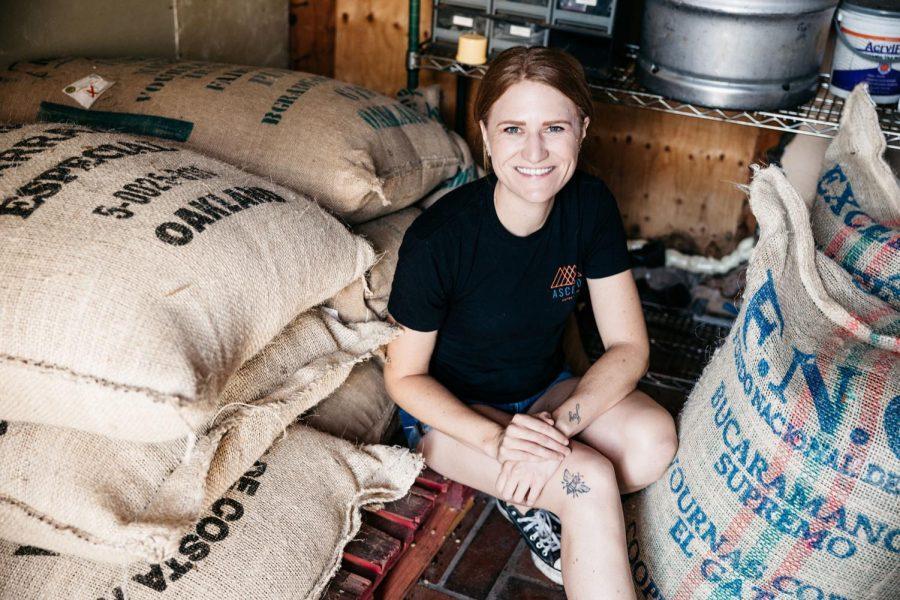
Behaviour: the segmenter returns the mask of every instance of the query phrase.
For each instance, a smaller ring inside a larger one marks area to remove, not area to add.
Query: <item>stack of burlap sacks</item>
[[[420,211],[411,204],[475,176],[466,144],[423,111],[436,103],[415,92],[398,102],[359,87],[299,72],[198,62],[64,59],[12,65],[0,79],[0,157],[0,555],[0,598],[316,598],[339,566],[341,550],[360,527],[359,507],[403,497],[423,464],[407,450],[379,445],[393,410],[374,356],[397,332],[383,317],[402,233]],[[64,87],[92,73],[115,82],[87,111],[63,93]]]
[[[719,598],[831,600],[896,599],[900,593],[900,254],[900,186],[883,158],[885,142],[873,104],[862,86],[845,103],[840,131],[829,147],[814,203],[807,207],[777,167],[757,170],[750,187],[750,205],[759,222],[760,237],[749,264],[743,304],[731,333],[715,353],[679,417],[680,450],[662,479],[625,502],[628,557],[638,598]]]

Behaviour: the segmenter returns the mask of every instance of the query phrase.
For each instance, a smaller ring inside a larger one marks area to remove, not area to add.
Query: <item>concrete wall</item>
[[[177,0],[179,53],[184,58],[284,68],[289,68],[289,0]]]
[[[0,0],[0,65],[20,60],[69,55],[100,57],[136,56],[196,59],[286,68],[289,64],[288,0]]]

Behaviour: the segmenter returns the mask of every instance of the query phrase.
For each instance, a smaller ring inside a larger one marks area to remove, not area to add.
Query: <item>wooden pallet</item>
[[[375,511],[364,511],[363,524],[355,539],[345,547],[341,568],[322,597],[327,600],[401,600],[415,584],[437,551],[473,505],[474,490],[447,479],[427,468],[417,479],[414,485],[406,496]]]

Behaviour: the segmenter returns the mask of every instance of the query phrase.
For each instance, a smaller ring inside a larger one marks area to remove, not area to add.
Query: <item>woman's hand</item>
[[[554,427],[554,421],[549,413],[545,412],[533,415],[525,414],[515,414],[505,429],[497,437],[495,458],[502,463],[510,461],[533,461],[562,460],[570,453],[569,442],[568,438]]]
[[[503,463],[496,485],[497,496],[506,501],[516,505],[533,507],[549,479],[558,468],[563,459],[553,459],[538,461],[510,461]]]

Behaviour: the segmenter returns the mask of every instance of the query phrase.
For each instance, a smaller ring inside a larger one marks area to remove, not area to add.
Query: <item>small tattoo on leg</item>
[[[591,488],[586,484],[580,473],[572,473],[566,468],[564,472],[562,484],[567,495],[570,495],[576,498],[581,494],[589,492]]]
[[[569,421],[575,423],[580,424],[581,419],[580,410],[580,403],[577,403],[575,411],[568,411],[569,417]]]

